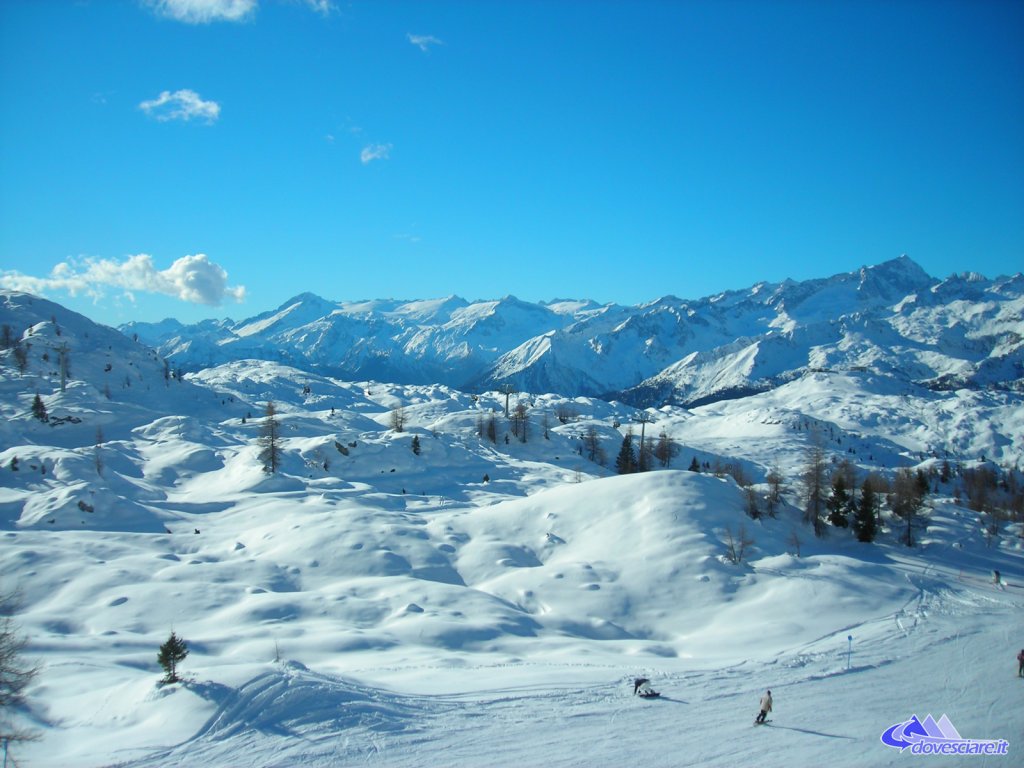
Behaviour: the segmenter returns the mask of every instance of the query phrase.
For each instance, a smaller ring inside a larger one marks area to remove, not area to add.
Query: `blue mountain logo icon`
[[[910,750],[913,754],[972,755],[1004,755],[1008,753],[1008,742],[1002,739],[990,740],[964,739],[944,713],[937,721],[929,714],[922,720],[915,714],[909,720],[891,725],[880,737],[883,744],[901,751]]]

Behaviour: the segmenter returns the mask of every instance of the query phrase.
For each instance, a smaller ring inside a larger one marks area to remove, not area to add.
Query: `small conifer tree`
[[[847,490],[844,473],[836,472],[833,477],[831,493],[826,502],[826,507],[829,511],[828,520],[834,527],[845,528],[849,526],[848,514],[850,510],[851,502],[850,496]]]
[[[168,684],[178,682],[180,678],[176,674],[177,665],[187,657],[189,652],[186,643],[172,631],[167,641],[160,647],[157,660],[166,673],[161,683]]]
[[[35,418],[42,422],[48,422],[48,414],[44,404],[39,394],[36,393],[32,406],[32,413]]]
[[[615,462],[615,467],[618,474],[629,474],[637,471],[636,460],[632,445],[633,435],[630,429],[624,437],[620,451]]]
[[[868,477],[861,488],[861,497],[853,517],[852,527],[858,541],[868,543],[873,541],[877,533],[876,517],[879,505],[872,481]]]
[[[27,369],[28,365],[28,344],[24,345],[17,341],[16,341],[13,348],[13,354],[16,366],[20,373],[25,373]]]

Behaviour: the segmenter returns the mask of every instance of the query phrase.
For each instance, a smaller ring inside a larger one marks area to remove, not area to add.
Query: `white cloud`
[[[431,45],[444,45],[443,41],[432,35],[415,35],[407,32],[407,37],[410,43],[420,48],[421,51],[426,52],[428,51]]]
[[[254,16],[258,8],[259,0],[143,0],[144,4],[150,7],[158,15],[178,21],[191,24],[206,24],[217,21],[244,22]],[[333,0],[303,0],[303,3],[313,11],[326,17],[336,9]]]
[[[324,16],[330,15],[335,9],[334,3],[330,0],[304,0],[310,9]]]
[[[219,118],[220,106],[216,101],[204,101],[196,92],[189,89],[183,89],[174,92],[164,91],[155,99],[141,102],[139,106],[145,113],[160,121],[167,121],[177,119],[188,121],[194,118],[203,118],[209,123],[213,123]]]
[[[388,159],[392,145],[390,144],[371,144],[364,147],[361,152],[360,157],[361,161],[364,165],[376,160],[383,160]]]
[[[146,0],[146,4],[152,8],[159,15],[186,23],[195,24],[204,24],[216,21],[240,22],[245,20],[255,13],[259,0]]]
[[[241,302],[245,296],[245,286],[227,286],[227,273],[222,267],[210,261],[205,254],[186,255],[178,259],[167,269],[161,271],[156,268],[150,255],[137,253],[124,260],[87,258],[73,261],[62,262],[55,266],[48,277],[36,277],[13,271],[0,272],[0,288],[41,294],[53,290],[63,290],[74,296],[84,294],[98,300],[104,297],[108,288],[122,289],[130,300],[134,300],[133,292],[156,293],[171,296],[185,302],[214,306],[220,305],[226,297]]]

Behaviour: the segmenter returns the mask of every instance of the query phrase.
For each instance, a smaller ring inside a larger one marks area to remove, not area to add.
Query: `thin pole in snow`
[[[848,635],[848,657],[847,670],[850,670],[851,666],[852,648],[852,642],[853,638],[852,635]]]

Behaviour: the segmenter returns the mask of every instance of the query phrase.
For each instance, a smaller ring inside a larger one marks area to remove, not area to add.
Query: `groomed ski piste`
[[[853,449],[875,469],[933,465],[922,446],[944,443],[1011,462],[1024,430],[1020,401],[976,392],[894,392],[867,374],[811,374],[769,393],[695,409],[649,410],[648,437],[665,429],[681,448],[671,468],[620,477],[580,455],[581,435],[593,425],[611,462],[638,411],[618,403],[530,394],[530,439],[505,441],[504,398],[495,393],[331,380],[263,361],[233,363],[167,382],[158,364],[130,347],[116,361],[133,361],[135,384],[105,394],[101,367],[80,354],[66,392],[44,371],[2,377],[0,583],[22,593],[17,622],[30,641],[25,653],[41,667],[20,722],[40,738],[10,746],[18,765],[141,768],[177,766],[471,766],[902,765],[914,757],[879,741],[883,731],[914,716],[947,717],[964,739],[1008,740],[1008,755],[922,759],[944,764],[1016,765],[1023,745],[1016,654],[1024,645],[1024,567],[1020,523],[1006,522],[990,536],[978,514],[955,500],[955,481],[933,488],[915,548],[899,544],[900,522],[889,516],[876,544],[860,544],[844,529],[817,540],[792,504],[758,521],[745,516],[745,493],[731,478],[684,470],[691,460],[740,462],[761,490],[769,466],[781,468],[794,503],[812,422],[839,457]],[[266,400],[277,403],[283,461],[276,475],[262,472],[257,442]],[[182,683],[162,686],[155,653],[172,630],[189,644]],[[740,563],[728,562],[726,540],[742,526],[752,542]],[[750,727],[766,687],[775,700],[769,728]],[[478,435],[479,416],[494,413],[502,426],[496,444]],[[662,697],[645,701],[632,694],[635,677],[647,677]],[[33,420],[29,406],[40,390],[52,423]],[[404,432],[389,428],[398,406],[403,408]]]

